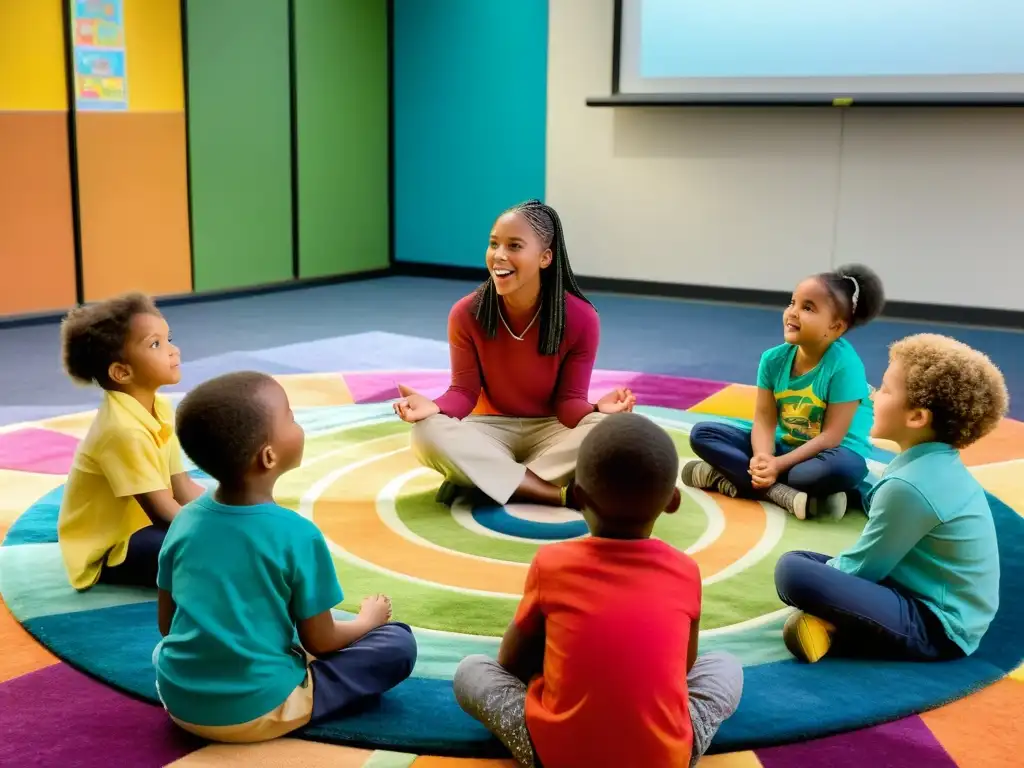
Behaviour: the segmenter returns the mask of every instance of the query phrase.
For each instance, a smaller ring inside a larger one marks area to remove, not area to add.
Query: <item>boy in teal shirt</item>
[[[357,701],[389,690],[411,674],[416,657],[416,644],[409,626],[391,622],[391,600],[381,595],[365,599],[357,619],[337,622],[330,610],[344,598],[323,533],[311,521],[274,503],[273,490],[278,477],[301,464],[304,432],[295,421],[284,389],[268,375],[244,372],[223,376],[202,384],[185,397],[177,411],[177,433],[185,453],[220,484],[216,490],[184,507],[170,526],[160,553],[157,583],[159,628],[164,638],[154,653],[159,697],[173,720],[184,729],[212,741],[251,742],[275,738],[338,713]]]
[[[991,432],[1007,411],[1008,397],[1003,376],[987,357],[957,341],[937,335],[917,335],[894,344],[881,388],[874,394],[874,436],[896,442],[902,449],[865,499],[869,519],[859,540],[836,558],[809,552],[789,552],[779,560],[774,574],[778,593],[783,602],[800,609],[785,624],[783,639],[796,658],[814,663],[832,649],[863,656],[931,661],[962,657],[974,653],[998,609],[1000,568],[995,528],[985,492],[961,460],[959,452]]]

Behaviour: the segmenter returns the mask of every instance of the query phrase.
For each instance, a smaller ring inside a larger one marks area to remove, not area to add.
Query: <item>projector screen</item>
[[[617,39],[617,95],[658,96],[651,101],[688,102],[767,101],[1009,103],[1024,103],[1024,0],[618,0]]]

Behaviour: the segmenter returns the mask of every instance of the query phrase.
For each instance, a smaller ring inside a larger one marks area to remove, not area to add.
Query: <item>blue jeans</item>
[[[748,472],[753,453],[751,442],[751,431],[730,424],[715,422],[703,422],[694,426],[690,434],[690,446],[696,455],[717,469],[735,485],[742,496],[757,496]],[[794,466],[779,476],[777,481],[816,498],[855,490],[867,475],[867,465],[865,459],[850,449],[841,446],[821,453]],[[786,452],[791,448],[777,442],[775,448],[776,456]]]
[[[310,723],[314,724],[344,713],[355,705],[364,703],[393,688],[411,675],[417,656],[417,645],[409,625],[395,622],[378,627],[342,650],[317,659],[310,664],[313,681],[313,710]]]
[[[166,529],[151,525],[137,531],[129,539],[126,556],[123,562],[115,566],[102,565],[98,582],[109,585],[156,588],[159,555],[166,533]]]
[[[785,603],[831,623],[837,628],[831,653],[844,656],[912,661],[935,661],[962,658],[964,653],[948,636],[939,620],[929,608],[891,583],[875,583],[840,571],[828,565],[829,556],[813,552],[793,551],[783,555],[776,564],[775,581],[778,596]]]

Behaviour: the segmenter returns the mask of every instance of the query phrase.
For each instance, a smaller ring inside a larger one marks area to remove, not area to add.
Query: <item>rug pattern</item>
[[[395,595],[399,618],[416,625],[422,656],[407,696],[434,701],[442,711],[454,665],[467,652],[492,652],[514,606],[530,555],[547,540],[582,534],[578,517],[537,516],[530,508],[461,508],[440,515],[431,498],[436,479],[418,468],[409,454],[407,429],[393,420],[388,406],[373,403],[393,397],[396,378],[431,394],[445,385],[446,372],[426,371],[408,374],[373,373],[281,375],[310,438],[306,462],[280,489],[283,502],[312,517],[331,539],[351,609],[362,593],[386,588]],[[765,582],[775,550],[803,546],[835,551],[856,536],[858,520],[830,528],[790,525],[777,509],[748,502],[725,502],[697,493],[688,496],[686,512],[662,523],[657,534],[701,560],[706,581],[708,618],[701,648],[725,647],[740,655],[754,680],[741,710],[715,744],[719,750],[802,738],[850,728],[850,705],[863,702],[853,718],[867,724],[931,706],[996,681],[973,696],[926,714],[822,740],[707,758],[709,765],[788,765],[797,761],[841,765],[854,744],[859,758],[884,752],[886,765],[973,765],[981,754],[990,766],[1013,754],[1006,735],[1022,735],[1003,719],[998,738],[979,745],[971,735],[985,720],[980,713],[1021,701],[1019,662],[1019,642],[996,632],[983,657],[941,676],[919,675],[880,711],[876,697],[887,681],[869,669],[841,670],[841,663],[798,668],[786,659],[777,633],[784,617]],[[156,642],[152,594],[90,593],[86,602],[65,587],[55,543],[55,517],[62,483],[77,441],[89,426],[90,412],[0,429],[0,529],[13,522],[0,555],[0,590],[12,613],[48,646],[105,680],[144,699],[151,699],[151,668],[138,667],[125,674],[123,657],[133,649],[108,641],[102,654],[99,635],[114,625],[142,628],[139,649]],[[445,765],[447,760],[287,740],[254,757],[251,750],[197,746],[166,726],[160,710],[121,695],[60,663],[37,645],[5,614],[0,619],[4,656],[0,668],[0,698],[20,707],[0,706],[0,730],[17,736],[10,747],[0,747],[0,764],[17,754],[70,754],[74,744],[42,737],[39,715],[48,723],[71,708],[89,722],[109,708],[107,743],[125,741],[125,750],[147,764],[223,762],[330,761],[334,765]],[[753,392],[748,386],[602,371],[595,376],[595,391],[627,381],[637,391],[643,412],[663,424],[687,456],[685,436],[693,422],[706,418],[749,419]],[[485,753],[494,746],[471,723],[459,722],[457,710],[404,734],[387,731],[387,720],[402,719],[404,701],[368,720],[311,736],[402,749],[412,744],[427,750],[461,740],[461,753]],[[1002,501],[993,501],[1002,539],[1017,539],[1022,501],[1020,424],[1007,421],[997,434],[964,456],[978,477]],[[780,689],[789,691],[790,715],[768,717]],[[837,678],[846,681],[842,711],[829,716]],[[878,471],[891,455],[881,446],[874,457]],[[141,727],[155,736],[149,745],[137,738]],[[792,686],[794,668],[804,676],[804,685]],[[21,704],[32,690],[33,706]]]

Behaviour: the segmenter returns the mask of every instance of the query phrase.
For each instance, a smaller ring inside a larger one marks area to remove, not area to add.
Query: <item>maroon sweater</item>
[[[540,320],[529,329],[522,341],[516,340],[500,322],[495,337],[488,340],[472,312],[473,295],[466,296],[454,305],[449,316],[448,330],[452,380],[448,390],[435,401],[443,414],[460,419],[472,414],[530,418],[555,416],[567,428],[574,428],[583,417],[594,411],[588,393],[599,341],[599,319],[596,310],[586,302],[566,293],[566,327],[561,346],[555,355],[543,356],[538,351]]]

